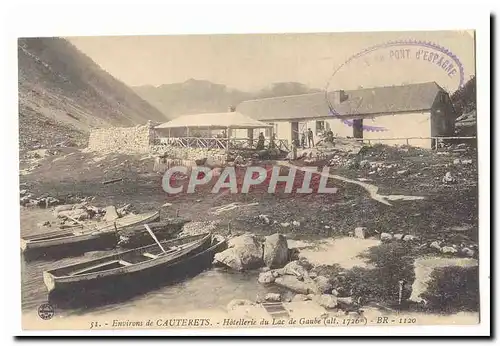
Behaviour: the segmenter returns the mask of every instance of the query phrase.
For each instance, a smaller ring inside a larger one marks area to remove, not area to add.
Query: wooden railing
[[[229,144],[229,149],[256,149],[258,139],[253,139],[252,141],[247,138],[214,138],[192,137],[166,137],[164,138],[158,138],[155,144],[168,145],[175,147],[196,148],[219,149],[227,149]],[[290,151],[289,145],[287,140],[277,139],[273,141],[277,148],[286,151]],[[265,139],[264,144],[265,148],[269,148],[271,143],[270,139]]]
[[[433,140],[432,147],[435,149],[439,149],[441,143],[445,141],[451,140],[472,140],[478,138],[474,136],[466,137],[456,137],[452,136],[450,137],[406,137],[384,138],[369,138],[371,139],[360,138],[357,140],[370,144],[373,142],[390,141],[405,141],[407,145],[411,145],[411,140]]]

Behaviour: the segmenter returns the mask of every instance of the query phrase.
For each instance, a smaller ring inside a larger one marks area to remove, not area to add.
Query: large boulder
[[[264,248],[263,259],[265,264],[270,268],[279,268],[283,266],[287,263],[288,259],[288,246],[286,238],[282,234],[276,233],[265,238],[264,244]]]
[[[116,206],[109,206],[105,208],[105,214],[103,218],[103,221],[113,221],[119,218],[120,217],[115,207]]]
[[[214,257],[214,264],[220,264],[226,266],[235,270],[240,271],[259,268],[263,265],[262,256],[262,246],[253,235],[243,235],[230,239],[228,242],[228,249],[218,253]]]
[[[299,278],[293,275],[285,275],[275,279],[275,284],[282,287],[286,288],[294,292],[302,294],[307,294],[315,291],[315,287],[309,282],[300,281]]]

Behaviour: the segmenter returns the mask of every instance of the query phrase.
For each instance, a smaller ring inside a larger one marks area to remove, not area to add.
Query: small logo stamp
[[[38,308],[38,314],[41,319],[46,320],[50,320],[54,315],[54,309],[52,305],[47,303],[43,303],[45,304],[41,304]]]

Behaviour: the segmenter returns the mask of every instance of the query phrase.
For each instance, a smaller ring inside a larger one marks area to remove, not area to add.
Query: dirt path
[[[337,175],[327,174],[323,172],[318,172],[318,174],[334,179],[358,185],[364,188],[369,194],[370,198],[386,205],[393,206],[388,200],[420,200],[425,198],[421,196],[392,195],[382,195],[378,194],[379,188],[374,185],[347,178]],[[293,168],[300,170],[305,172],[310,170],[310,167],[303,167],[297,166],[285,161],[280,161],[279,164],[286,167]]]

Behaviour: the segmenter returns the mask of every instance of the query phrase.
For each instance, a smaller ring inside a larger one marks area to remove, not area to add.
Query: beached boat
[[[169,273],[174,269],[178,269],[189,262],[189,258],[205,252],[208,249],[217,244],[213,244],[213,235],[209,233],[189,236],[161,242],[161,247],[157,244],[146,246],[83,262],[43,272],[43,279],[49,293],[60,292],[69,292],[74,296],[81,292],[90,292],[98,290],[118,295],[123,291],[131,290],[135,286],[143,287],[157,280],[169,278]]]
[[[135,226],[127,227],[119,231],[119,239],[118,246],[125,249],[132,249],[153,244],[155,242],[144,225],[137,225]],[[177,217],[178,218],[171,218],[163,219],[162,221],[148,224],[151,230],[159,241],[171,239],[177,236],[181,232],[182,228],[189,220]]]
[[[95,229],[88,227],[75,228],[22,237],[21,240],[21,250],[27,259],[38,258],[42,256],[49,257],[89,251],[111,248],[115,247],[119,240],[117,231],[126,228],[153,222],[158,221],[160,216],[158,212],[152,212],[138,215],[127,215],[112,222],[108,222],[94,226]]]

